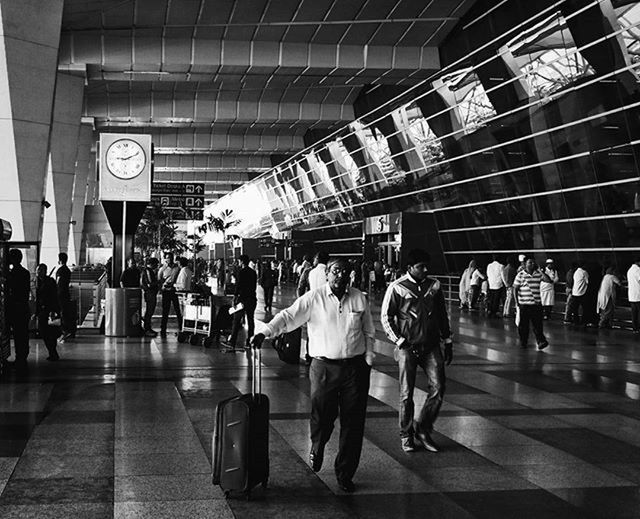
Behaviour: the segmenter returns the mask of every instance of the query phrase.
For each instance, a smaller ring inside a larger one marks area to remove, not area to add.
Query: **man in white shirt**
[[[502,273],[504,265],[499,262],[495,253],[493,256],[493,261],[487,265],[488,296],[487,317],[493,317],[497,316],[499,306],[504,290],[504,283],[502,277]]]
[[[187,292],[192,290],[192,280],[193,274],[189,266],[188,260],[183,257],[179,257],[178,261],[180,265],[180,269],[175,283],[175,287],[177,291]]]
[[[567,311],[568,320],[576,324],[580,323],[580,308],[582,313],[584,316],[584,301],[589,281],[589,276],[582,263],[579,263],[573,275],[573,285],[569,307]]]
[[[356,489],[352,479],[358,466],[362,446],[369,386],[370,369],[374,356],[373,349],[375,329],[367,299],[359,290],[348,286],[349,276],[349,265],[345,259],[336,259],[328,262],[328,283],[304,294],[288,308],[278,313],[266,327],[264,334],[256,334],[252,339],[253,346],[258,348],[265,337],[272,337],[294,330],[306,323],[311,340],[309,353],[313,357],[309,373],[311,388],[311,417],[310,422],[311,442],[310,465],[315,472],[321,470],[325,445],[329,441],[336,417],[340,416],[340,439],[338,452],[334,466],[339,487],[346,492],[352,492]]]
[[[321,251],[314,256],[314,268],[309,273],[308,283],[311,291],[323,285],[327,282],[327,268],[326,264],[328,260],[328,253]]]
[[[640,258],[636,262],[631,265],[627,272],[628,292],[628,299],[631,307],[633,332],[636,333],[640,333]]]

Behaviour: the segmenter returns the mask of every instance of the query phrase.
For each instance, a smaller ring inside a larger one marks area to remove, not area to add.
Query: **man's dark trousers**
[[[177,315],[178,325],[180,328],[182,325],[182,316],[178,298],[177,294],[175,290],[162,290],[162,306],[161,329],[161,333],[166,333],[167,324],[170,311],[170,309],[172,302],[176,315]]]
[[[489,316],[496,316],[499,308],[500,301],[504,292],[504,288],[500,288],[498,289],[489,289],[488,298],[488,305],[487,312]]]
[[[144,291],[145,308],[144,323],[144,328],[146,332],[152,330],[152,319],[157,303],[157,291],[153,290]],[[163,306],[163,316],[164,314],[164,304]],[[167,316],[169,311],[167,310]],[[166,327],[166,321],[165,324]]]
[[[257,304],[256,298],[251,300],[247,300],[241,301],[244,307],[244,309],[235,313],[234,314],[231,336],[230,343],[231,346],[235,347],[238,335],[242,325],[242,319],[245,315],[247,319],[247,345],[249,340],[254,334],[255,326],[254,315]]]
[[[541,305],[537,304],[533,304],[531,305],[520,305],[520,323],[518,328],[521,346],[526,346],[528,341],[530,324],[532,325],[536,341],[538,345],[547,343],[546,339],[543,333],[543,309]]]
[[[312,361],[309,374],[311,387],[311,409],[310,432],[313,452],[323,452],[333,430],[335,419],[340,415],[340,434],[338,454],[335,461],[335,472],[338,480],[351,480],[358,466],[362,447],[369,386],[370,368],[363,355],[350,359],[338,361],[321,360],[316,358]]]
[[[18,364],[26,362],[29,352],[29,323],[30,317],[28,307],[17,309],[13,311],[9,311],[7,317],[8,323],[12,330],[14,341],[15,359]]]

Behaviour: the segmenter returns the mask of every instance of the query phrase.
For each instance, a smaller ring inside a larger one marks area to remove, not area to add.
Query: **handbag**
[[[48,323],[47,321],[48,326],[60,327],[62,325],[61,318],[61,317],[53,313],[50,313],[48,319]]]

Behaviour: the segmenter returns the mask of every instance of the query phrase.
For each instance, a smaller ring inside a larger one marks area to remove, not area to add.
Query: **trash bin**
[[[141,336],[141,318],[142,296],[141,288],[107,288],[105,298],[105,335],[114,337],[137,336]]]

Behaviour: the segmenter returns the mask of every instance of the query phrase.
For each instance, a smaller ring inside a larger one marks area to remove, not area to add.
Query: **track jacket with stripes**
[[[407,273],[395,281],[388,287],[383,300],[381,310],[381,321],[386,334],[397,346],[402,347],[405,341],[412,345],[420,345],[426,350],[439,346],[441,339],[447,343],[451,343],[451,332],[444,298],[439,281],[427,277],[424,281],[419,282]]]

